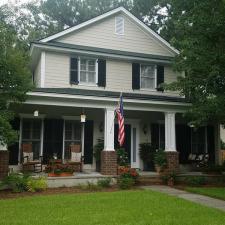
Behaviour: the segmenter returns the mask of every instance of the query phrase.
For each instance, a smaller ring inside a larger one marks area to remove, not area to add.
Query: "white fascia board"
[[[33,44],[33,47],[36,47],[46,51],[54,51],[66,53],[83,55],[87,55],[91,57],[101,56],[103,57],[115,59],[127,60],[131,60],[147,62],[158,62],[166,64],[170,64],[173,63],[169,60],[161,59],[154,59],[131,56],[127,56],[110,53],[105,53],[97,52],[82,50],[71,49],[67,48],[43,45],[42,46],[40,42],[40,46],[39,44]],[[34,48],[32,48],[32,51],[34,51]]]
[[[33,92],[28,92],[27,95],[30,96],[49,97],[53,98],[70,99],[86,100],[95,101],[103,101],[107,102],[118,103],[118,98],[107,97],[89,96],[74,95],[66,94],[47,93]],[[178,102],[161,101],[145,100],[141,100],[125,99],[122,101],[129,103],[133,103],[140,104],[138,103],[145,104],[166,105],[169,106],[187,106],[187,107],[191,105],[190,103]]]
[[[137,18],[131,13],[129,11],[122,7],[120,7],[115,9],[101,15],[87,21],[76,26],[72,27],[60,32],[48,37],[41,40],[39,41],[45,43],[70,33],[86,26],[94,23],[100,20],[117,13],[122,12],[133,20],[141,27],[145,30],[155,38],[166,46],[168,49],[177,54],[179,54],[179,51],[173,47],[165,40],[141,21]]]

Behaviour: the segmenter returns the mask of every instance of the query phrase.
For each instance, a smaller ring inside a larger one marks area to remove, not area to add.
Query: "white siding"
[[[98,87],[97,86],[71,85],[69,80],[70,76],[70,56],[65,54],[56,53],[50,52],[46,52],[46,57],[45,80],[45,87],[52,88],[71,88],[69,87],[75,88],[86,89],[105,90],[122,92],[133,92],[132,87],[132,63],[127,61],[106,60],[106,88]],[[178,74],[174,72],[170,66],[165,66],[165,82],[168,83],[175,81]],[[163,95],[169,94],[170,95],[175,93],[163,93],[155,91],[135,90],[136,93]]]
[[[115,35],[115,15],[104,20],[69,34],[56,40],[57,41],[65,43],[103,48],[125,51],[135,52],[140,53],[161,55],[168,56],[175,56],[168,48],[164,46],[157,40],[153,36],[149,34],[128,18],[128,17],[124,16],[124,35]]]
[[[34,73],[34,83],[36,87],[40,87],[41,85],[41,60],[39,59],[37,66]]]

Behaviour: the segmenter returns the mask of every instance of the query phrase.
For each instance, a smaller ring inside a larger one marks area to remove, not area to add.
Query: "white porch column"
[[[105,116],[104,133],[104,151],[114,151],[114,109],[112,108],[106,108],[105,111]]]
[[[165,151],[175,151],[176,153],[176,140],[175,123],[175,113],[173,112],[165,112]]]

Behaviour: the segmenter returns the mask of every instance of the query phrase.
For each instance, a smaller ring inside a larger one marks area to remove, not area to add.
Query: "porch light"
[[[34,117],[38,117],[39,113],[38,109],[37,111],[36,109],[34,112]]]
[[[85,123],[86,121],[86,116],[83,112],[80,117],[81,121],[81,123]]]

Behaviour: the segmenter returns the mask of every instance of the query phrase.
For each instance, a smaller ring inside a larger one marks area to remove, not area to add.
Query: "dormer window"
[[[115,33],[118,35],[124,35],[124,18],[122,16],[118,16],[116,17],[115,18]]]

